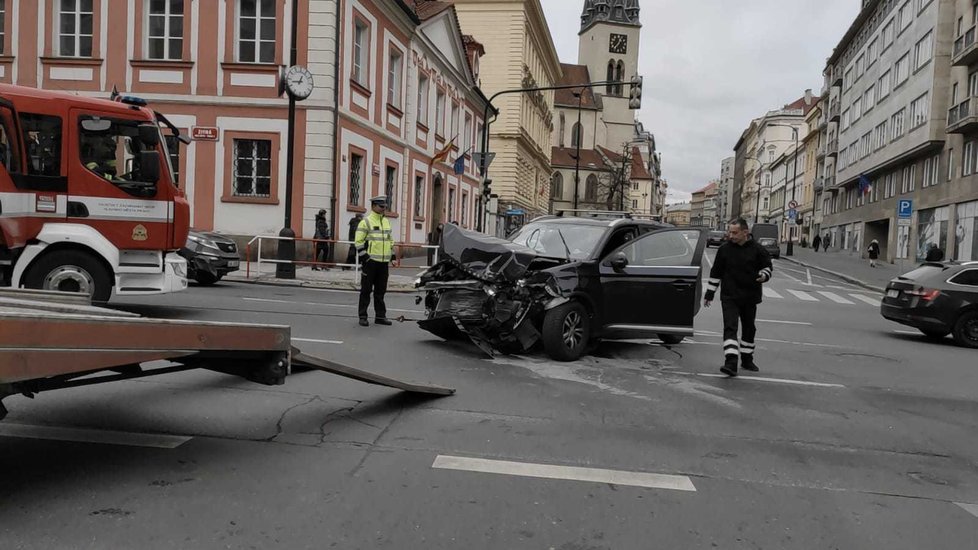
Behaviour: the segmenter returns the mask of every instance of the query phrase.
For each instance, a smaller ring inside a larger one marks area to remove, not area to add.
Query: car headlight
[[[192,234],[188,235],[188,241],[194,243],[196,247],[195,251],[199,253],[219,256],[222,252],[216,242],[212,240]]]

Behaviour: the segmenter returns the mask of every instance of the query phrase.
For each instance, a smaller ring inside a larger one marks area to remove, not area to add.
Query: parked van
[[[765,223],[755,223],[751,228],[752,238],[768,251],[772,258],[780,258],[779,231],[779,227],[777,224]]]

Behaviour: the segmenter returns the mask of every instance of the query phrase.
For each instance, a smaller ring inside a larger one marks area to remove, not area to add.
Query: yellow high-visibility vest
[[[355,245],[361,260],[369,258],[374,261],[389,263],[392,259],[394,241],[390,221],[383,215],[371,212],[360,222],[356,232]]]

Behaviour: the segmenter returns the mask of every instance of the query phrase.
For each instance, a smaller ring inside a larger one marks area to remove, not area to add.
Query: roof
[[[834,49],[827,61],[827,65],[833,65],[843,54],[846,48],[873,13],[881,0],[864,0],[862,9]]]
[[[598,151],[591,149],[580,149],[580,168],[587,170],[603,170],[608,168],[604,159]],[[552,147],[551,165],[554,167],[573,167],[577,166],[575,156],[576,152],[576,148],[568,148]]]
[[[457,12],[453,3],[436,0],[404,0],[411,7],[419,22],[425,22],[450,9],[453,11],[452,16],[458,35],[461,39],[465,63],[472,78],[476,78],[475,68],[470,57],[470,44],[477,45],[480,56],[485,54],[485,48],[471,36],[463,34],[460,24]]]
[[[711,183],[704,187],[694,192],[694,194],[701,194],[708,195],[716,192],[717,185],[715,182],[711,182]]]
[[[453,7],[453,4],[436,0],[407,0],[408,5],[412,5],[417,16],[422,21],[426,21],[446,10]]]
[[[616,164],[623,162],[624,158],[623,155],[617,153],[599,145],[598,144],[597,148],[600,152],[612,162]]]
[[[633,147],[632,153],[631,174],[631,180],[653,180],[653,177],[644,164],[641,152],[638,147]]]
[[[807,102],[807,96],[803,96],[792,103],[787,104],[782,108],[785,110],[802,110],[806,116],[818,103],[818,99],[813,96],[810,103]]]
[[[579,35],[592,26],[600,22],[604,22],[619,25],[641,27],[639,0],[585,0],[581,17],[582,24]]]
[[[562,76],[557,85],[571,85],[588,83],[592,82],[586,65],[567,64],[561,63]],[[579,89],[564,89],[555,91],[554,104],[560,106],[572,107],[577,108],[579,104],[579,99],[575,94]],[[584,87],[582,95],[580,99],[580,107],[589,109],[599,109],[594,96],[592,87]]]

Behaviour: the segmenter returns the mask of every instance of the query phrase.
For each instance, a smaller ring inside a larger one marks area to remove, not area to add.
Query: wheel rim
[[[43,286],[44,290],[67,292],[83,293],[92,296],[95,288],[94,278],[84,269],[77,266],[68,265],[66,266],[61,266],[51,272],[45,277]]]
[[[565,346],[569,349],[574,349],[578,347],[583,340],[584,335],[583,322],[583,318],[579,312],[575,311],[571,311],[564,317],[562,335]]]

